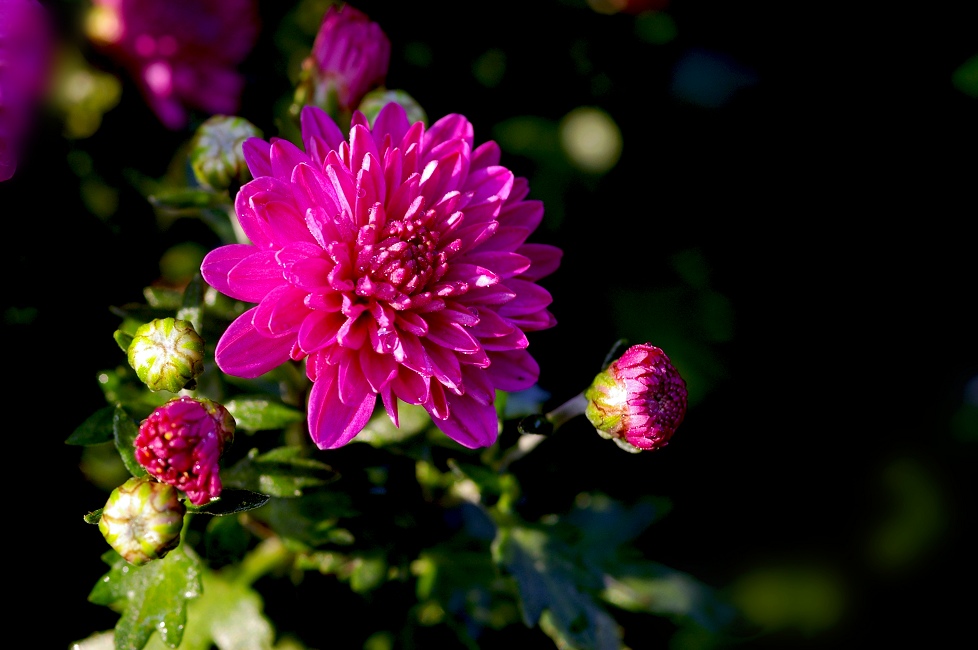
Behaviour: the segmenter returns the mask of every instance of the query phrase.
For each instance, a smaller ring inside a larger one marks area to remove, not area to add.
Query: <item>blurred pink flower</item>
[[[366,93],[384,84],[389,65],[391,46],[387,37],[378,24],[370,20],[367,15],[348,4],[340,6],[334,4],[328,7],[314,41],[311,53],[303,62],[301,78],[296,90],[296,102],[298,106],[311,104],[326,110],[334,120],[344,123],[358,106]]]
[[[597,375],[585,394],[588,402],[585,415],[602,437],[612,439],[628,451],[654,450],[666,446],[685,416],[687,405],[687,388],[684,380],[667,355],[658,347],[646,343],[631,346],[605,370]]]
[[[209,114],[234,114],[238,109],[245,78],[235,69],[251,51],[259,34],[259,14],[256,0],[95,0],[87,21],[87,32],[94,45],[127,69],[141,89],[149,105],[166,127],[175,130],[183,128],[188,122],[188,109],[198,109]]]
[[[178,397],[155,409],[140,425],[135,444],[136,459],[153,477],[184,492],[193,505],[200,505],[220,496],[222,488],[219,472],[219,460],[227,445],[231,444],[236,426],[235,421],[225,407],[210,400]]]
[[[53,28],[47,10],[36,0],[0,0],[0,182],[8,180],[14,175],[22,148],[35,111],[46,90],[50,75],[54,41]]]
[[[391,420],[398,425],[398,401],[423,406],[443,432],[467,448],[487,447],[496,440],[498,423],[494,403],[496,390],[513,391],[529,388],[538,380],[539,366],[528,352],[525,332],[553,327],[550,293],[536,283],[557,269],[563,252],[554,246],[525,242],[543,219],[543,204],[526,198],[529,184],[499,164],[501,152],[495,141],[474,146],[472,125],[460,114],[447,115],[426,129],[423,122],[410,123],[402,106],[391,102],[378,113],[371,131],[364,114],[355,110],[348,140],[323,110],[307,105],[300,116],[304,152],[285,139],[248,139],[243,150],[254,177],[236,196],[237,218],[252,244],[232,244],[215,249],[203,259],[203,278],[220,292],[240,301],[258,303],[235,320],[217,343],[216,362],[226,374],[254,378],[289,360],[306,360],[306,375],[314,382],[308,400],[308,426],[313,441],[322,449],[338,448],[353,439],[369,420],[379,395]]]

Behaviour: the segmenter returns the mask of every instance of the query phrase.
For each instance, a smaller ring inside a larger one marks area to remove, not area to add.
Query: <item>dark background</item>
[[[879,15],[848,6],[677,1],[657,5],[676,22],[676,39],[659,45],[637,38],[634,14],[604,15],[569,1],[484,3],[461,10],[457,3],[356,3],[383,27],[394,45],[387,86],[408,90],[433,118],[460,111],[474,123],[478,143],[495,137],[504,121],[527,114],[555,122],[578,105],[599,106],[617,121],[625,144],[618,165],[601,177],[550,168],[545,159],[504,148],[503,163],[531,180],[531,194],[563,196],[535,238],[564,248],[562,269],[542,283],[552,291],[558,327],[529,337],[553,406],[583,389],[622,330],[676,342],[676,364],[704,371],[686,420],[667,450],[628,456],[577,421],[515,468],[539,511],[566,507],[564,495],[596,489],[627,500],[645,494],[669,497],[674,510],[641,539],[643,553],[718,587],[731,587],[760,567],[800,567],[836,580],[841,614],[815,630],[790,624],[770,634],[730,642],[742,648],[838,648],[903,642],[935,645],[968,636],[973,605],[976,432],[960,424],[967,382],[978,376],[974,188],[978,101],[954,87],[950,75],[978,49],[972,14],[958,7]],[[187,238],[213,243],[200,224],[180,221],[163,231],[124,168],[158,178],[189,133],[169,133],[155,121],[128,80],[120,102],[93,137],[75,143],[61,136],[57,114],[44,113],[15,178],[0,185],[6,251],[3,260],[8,426],[12,556],[26,571],[17,581],[58,623],[43,647],[61,647],[114,624],[114,614],[85,600],[102,571],[103,538],[81,516],[104,503],[105,492],[85,482],[78,468],[79,450],[62,442],[103,401],[94,374],[122,358],[111,336],[118,322],[108,306],[141,299],[142,288],[158,277],[162,251]],[[274,39],[265,35],[242,68],[250,79],[240,112],[270,135],[277,130],[267,98],[289,94],[288,68]],[[735,65],[753,80],[715,105],[705,105],[676,86],[680,64],[695,52]],[[89,152],[104,183],[118,191],[118,208],[103,219],[88,211],[66,156],[77,148]],[[729,335],[705,337],[699,303],[674,262],[689,255],[705,264],[709,296],[719,297]],[[645,329],[620,314],[649,306],[620,304],[623,295],[676,296],[672,313],[649,314]],[[496,86],[479,83],[472,65],[490,49],[505,52],[505,68]],[[904,527],[909,551],[883,556],[873,540],[890,526]],[[634,648],[666,646],[672,628],[656,622],[635,636]],[[50,2],[67,33],[83,4]],[[268,30],[286,18],[287,3],[262,2]],[[111,65],[86,49],[94,64]]]

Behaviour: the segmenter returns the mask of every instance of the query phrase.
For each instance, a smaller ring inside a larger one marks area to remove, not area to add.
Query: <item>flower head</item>
[[[250,52],[258,36],[259,18],[256,0],[95,0],[86,22],[87,33],[93,44],[126,68],[138,84],[151,108],[166,127],[175,130],[183,128],[188,120],[188,108],[195,108],[210,114],[234,114],[237,110],[245,81],[236,68]]]
[[[186,507],[182,501],[178,489],[145,476],[131,478],[112,492],[102,511],[98,524],[100,530],[110,546],[131,564],[140,565],[162,557],[179,545]]]
[[[222,485],[219,474],[219,459],[227,445],[231,444],[236,426],[233,418],[225,407],[210,400],[179,397],[154,410],[141,424],[134,443],[137,461],[154,477],[181,490],[194,505],[200,505],[220,496]]]
[[[192,389],[204,369],[204,342],[190,321],[170,317],[151,321],[140,326],[136,331],[127,351],[128,361],[142,381],[153,391],[164,390],[175,393],[187,387]]]
[[[296,87],[294,109],[297,113],[303,106],[309,104],[322,108],[337,121],[345,122],[357,107],[367,92],[382,85],[385,81],[389,65],[391,45],[381,27],[366,15],[349,4],[334,5],[328,7],[314,41],[311,53],[303,62],[300,80]]]
[[[46,90],[51,70],[53,39],[53,32],[47,11],[38,0],[0,0],[0,182],[10,179],[15,173],[25,136],[37,105]]]
[[[496,142],[474,145],[473,127],[465,117],[452,113],[426,128],[423,122],[410,123],[403,106],[388,102],[370,128],[364,115],[355,110],[348,140],[323,110],[307,105],[301,115],[303,151],[286,140],[248,140],[243,149],[254,178],[236,196],[236,217],[252,244],[231,244],[211,251],[202,261],[202,276],[213,288],[235,299],[258,304],[237,317],[218,342],[214,359],[224,373],[254,378],[289,360],[305,360],[306,375],[314,382],[308,399],[308,426],[313,441],[322,449],[338,448],[355,438],[370,417],[379,395],[393,424],[398,425],[398,401],[423,406],[441,430],[467,448],[492,445],[498,433],[494,391],[515,391],[531,387],[539,377],[539,367],[527,350],[526,332],[552,327],[551,295],[536,282],[557,269],[562,253],[557,247],[525,241],[543,219],[543,203],[527,199],[528,183],[499,164],[501,152]]]
[[[597,375],[584,395],[587,400],[585,415],[601,436],[612,439],[628,451],[654,450],[666,446],[685,416],[687,404],[687,391],[685,382],[666,354],[658,347],[646,343],[632,346],[605,370]]]

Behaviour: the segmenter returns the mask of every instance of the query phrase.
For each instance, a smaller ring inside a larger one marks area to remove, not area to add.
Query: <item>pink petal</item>
[[[270,143],[258,137],[250,137],[243,142],[242,149],[245,160],[253,178],[272,175],[272,168],[270,160]]]
[[[443,419],[433,419],[435,425],[447,435],[460,444],[472,449],[490,446],[496,441],[498,434],[498,420],[495,408],[492,404],[482,404],[468,395],[461,396],[449,394],[447,398],[450,413],[448,417]]]
[[[318,375],[310,392],[308,403],[308,424],[311,438],[319,449],[334,449],[345,445],[359,433],[370,419],[376,400],[376,394],[366,393],[360,403],[351,405],[344,404],[339,398],[339,392],[336,387],[337,379],[337,370],[335,366],[329,366]]]
[[[534,283],[516,278],[510,278],[504,284],[516,293],[516,297],[499,308],[499,314],[506,317],[523,315],[541,311],[552,303],[552,297],[548,290]]]
[[[511,252],[489,251],[476,252],[472,251],[464,257],[466,262],[490,269],[499,277],[508,278],[518,275],[531,267],[531,260],[518,253]]]
[[[237,264],[228,272],[227,279],[228,296],[249,302],[260,302],[271,291],[285,284],[282,269],[276,260],[275,253],[271,251],[258,251],[247,257]],[[250,247],[254,252],[256,247]]]
[[[535,231],[542,221],[544,214],[544,207],[542,201],[532,200],[524,201],[503,207],[498,216],[498,220],[502,226],[516,226],[526,228],[531,231]]]
[[[491,362],[486,371],[496,389],[509,392],[527,389],[537,382],[540,372],[540,367],[534,358],[525,350],[507,350],[509,351],[489,352]]]
[[[251,308],[238,317],[228,328],[217,343],[215,354],[215,360],[219,368],[227,374],[245,378],[255,378],[271,370],[289,360],[292,346],[295,340],[295,336],[286,336],[271,338],[259,334],[252,323],[252,319],[258,308]]]
[[[527,243],[522,245],[517,252],[532,260],[530,267],[519,276],[523,279],[536,281],[553,273],[559,268],[563,253],[562,249],[548,244]]]
[[[395,145],[401,141],[411,126],[404,108],[396,102],[390,102],[381,109],[374,121],[373,133],[378,142],[378,147],[383,136],[388,134],[391,136],[391,140]]]
[[[232,268],[243,260],[257,251],[256,247],[248,244],[231,244],[212,249],[203,259],[201,265],[201,273],[205,282],[218,291],[234,299],[245,300],[231,293],[228,284],[228,275]]]
[[[312,153],[311,143],[314,139],[322,141],[327,150],[336,150],[345,141],[345,137],[341,130],[325,111],[312,105],[305,105],[300,114],[300,122],[303,141],[308,152]],[[316,147],[320,146],[317,142]]]
[[[438,120],[428,128],[424,135],[423,143],[425,152],[432,150],[433,145],[453,139],[460,138],[464,140],[471,146],[473,142],[474,132],[472,125],[462,114],[449,114]],[[425,162],[431,159],[426,156]]]

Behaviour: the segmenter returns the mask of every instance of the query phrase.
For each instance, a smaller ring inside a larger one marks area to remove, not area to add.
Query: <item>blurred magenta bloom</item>
[[[312,104],[325,110],[335,120],[341,123],[348,119],[368,92],[384,84],[389,65],[391,48],[389,40],[378,24],[371,21],[367,15],[348,4],[334,5],[328,7],[314,41],[311,53],[303,62],[301,78],[296,90],[296,106]]]
[[[50,75],[54,43],[52,25],[47,11],[43,5],[36,0],[0,0],[0,182],[8,180],[14,175],[34,113],[46,90]]]
[[[92,0],[93,4],[86,26],[89,37],[96,46],[128,70],[141,89],[149,105],[166,127],[176,131],[188,123],[188,109],[197,109],[210,114],[233,114],[237,111],[245,81],[236,68],[250,52],[257,39],[260,25],[256,0]]]
[[[135,442],[136,460],[155,478],[184,492],[193,505],[200,505],[220,496],[222,485],[219,474],[219,460],[226,447],[232,442],[236,425],[233,418],[224,406],[210,400],[178,397],[157,408],[141,423]]]
[[[585,394],[588,401],[585,415],[602,437],[612,439],[628,451],[654,450],[666,446],[685,416],[687,405],[687,388],[684,380],[663,350],[648,343],[631,346],[605,370],[597,375]]]
[[[202,262],[203,278],[221,293],[256,305],[235,320],[217,343],[216,363],[227,374],[253,379],[289,360],[306,360],[306,375],[314,382],[308,400],[308,424],[312,440],[322,449],[338,448],[353,439],[367,423],[379,395],[393,424],[398,425],[398,401],[423,406],[443,432],[469,449],[491,445],[497,437],[495,390],[514,391],[530,388],[539,378],[539,366],[528,352],[525,332],[550,328],[557,322],[548,309],[552,296],[536,282],[557,269],[563,252],[554,246],[525,242],[543,220],[543,203],[527,199],[528,183],[499,164],[501,152],[495,141],[474,146],[472,124],[460,114],[447,115],[426,129],[423,122],[410,123],[403,107],[390,102],[378,114],[371,130],[363,113],[355,110],[348,140],[323,110],[307,105],[300,116],[304,152],[285,139],[248,139],[243,149],[254,178],[236,196],[236,217],[252,244],[228,244],[209,253]]]

